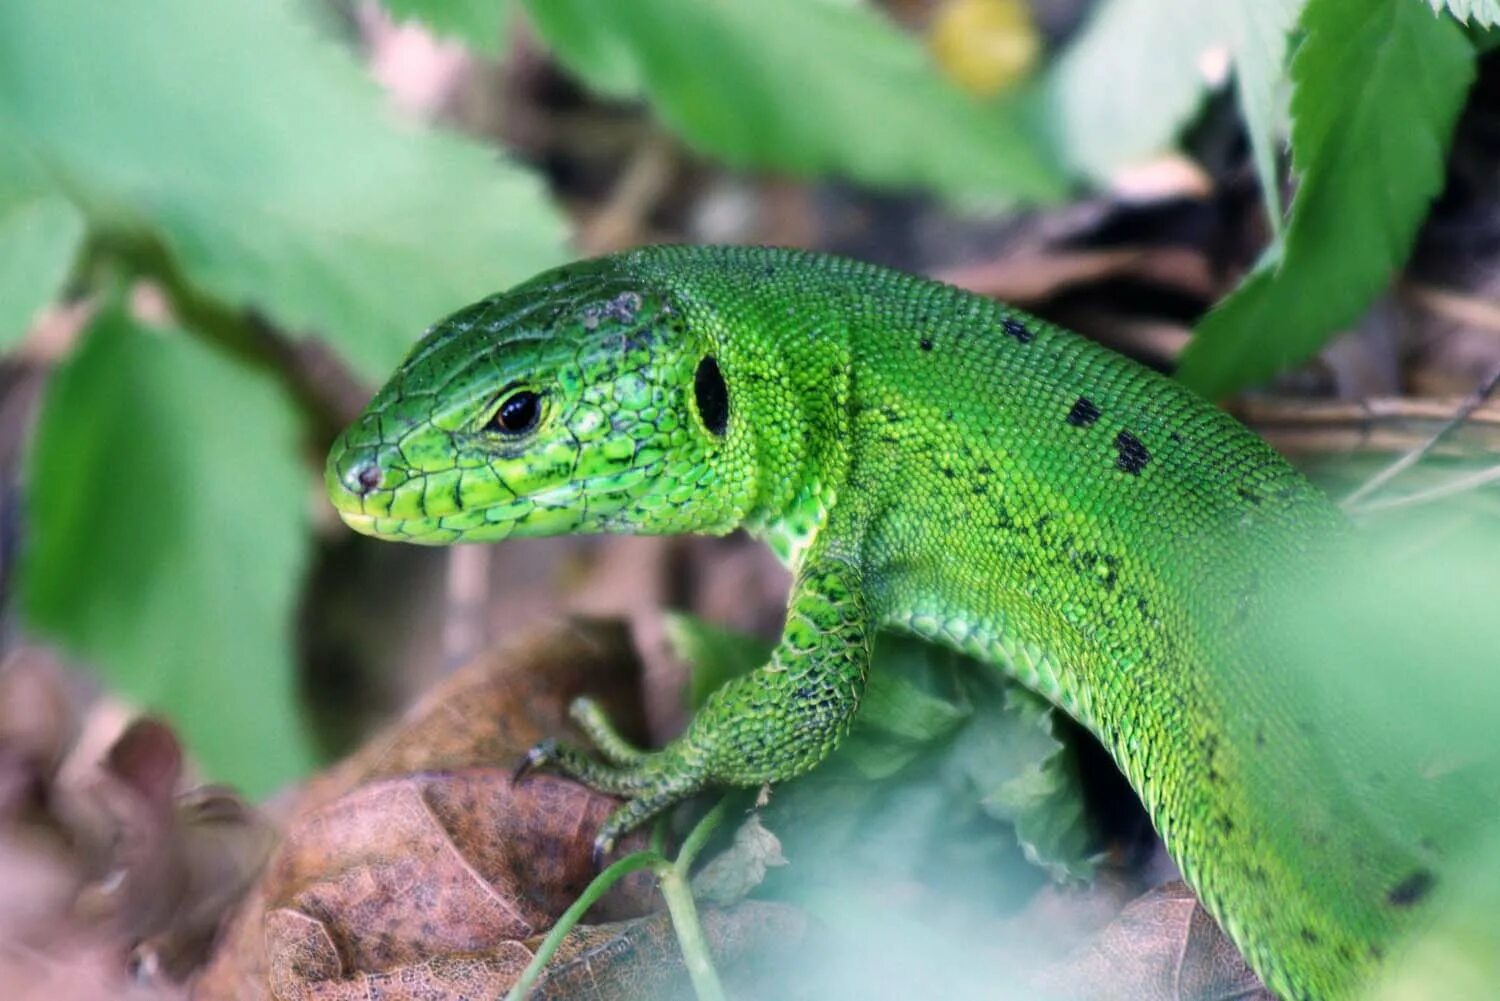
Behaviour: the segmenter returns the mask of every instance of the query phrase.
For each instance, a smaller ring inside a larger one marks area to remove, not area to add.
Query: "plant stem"
[[[699,1001],[728,1001],[714,967],[693,897],[689,880],[692,863],[726,815],[731,796],[725,796],[695,826],[685,840],[676,860],[669,862],[655,846],[658,842],[655,834],[665,832],[659,824],[653,835],[653,847],[622,858],[601,872],[556,922],[519,978],[505,996],[504,1001],[524,1001],[561,943],[593,904],[624,876],[644,868],[650,868],[658,881],[683,955],[684,961]]]
[[[579,922],[588,909],[623,877],[644,868],[652,868],[659,876],[671,867],[663,856],[652,850],[637,852],[618,860],[599,873],[578,898],[558,919],[519,978],[505,996],[504,1001],[524,1001],[545,967],[566,936]]]
[[[693,862],[712,834],[722,821],[728,809],[729,803],[733,793],[723,797],[690,831],[676,857],[674,865],[686,877]]]
[[[726,814],[732,793],[722,798],[690,831],[673,863],[658,873],[660,885],[698,1001],[726,1001],[726,996],[713,964],[693,897],[690,883],[691,865]]]
[[[683,956],[685,966],[691,979],[698,1001],[726,1001],[726,995],[714,968],[693,897],[686,870],[675,865],[665,868],[660,874],[660,885]]]

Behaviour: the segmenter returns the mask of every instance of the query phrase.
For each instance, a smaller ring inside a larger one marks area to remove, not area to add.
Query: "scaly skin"
[[[743,526],[768,542],[795,572],[784,637],[768,665],[718,690],[680,738],[658,752],[631,749],[590,704],[576,711],[607,762],[549,743],[531,758],[628,800],[599,833],[602,850],[628,829],[703,787],[783,781],[813,768],[838,745],[858,709],[876,628],[905,630],[995,664],[1074,715],[1100,739],[1138,792],[1186,879],[1271,988],[1287,998],[1339,999],[1353,994],[1432,886],[1432,858],[1394,835],[1322,771],[1318,726],[1239,640],[1271,583],[1293,578],[1344,522],[1327,501],[1256,436],[1180,386],[1071,333],[959,290],[846,260],[774,249],[652,248],[554,270],[464,310],[434,327],[330,453],[326,481],[335,505],[354,529],[385,538],[432,544],[586,532],[724,533]],[[520,396],[536,393],[535,427]],[[495,415],[510,400],[511,430]]]

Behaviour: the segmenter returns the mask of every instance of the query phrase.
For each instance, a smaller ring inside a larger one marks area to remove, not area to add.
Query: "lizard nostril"
[[[345,483],[352,493],[364,497],[380,486],[384,475],[377,463],[372,460],[367,460],[357,464],[348,470],[344,478]]]

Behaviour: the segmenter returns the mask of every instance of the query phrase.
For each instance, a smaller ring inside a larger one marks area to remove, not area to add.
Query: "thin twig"
[[[1388,499],[1372,501],[1350,511],[1352,515],[1360,516],[1375,512],[1426,503],[1472,490],[1500,480],[1500,466],[1493,466],[1428,489]]]
[[[489,644],[487,608],[491,596],[490,571],[493,547],[478,545],[452,546],[448,551],[446,589],[447,593],[442,628],[442,646],[444,663],[454,666],[468,662]]]
[[[676,147],[661,134],[653,133],[642,140],[632,153],[602,208],[583,227],[578,243],[588,254],[600,254],[620,250],[640,241],[640,231],[655,207],[668,192],[677,171]]]
[[[1465,423],[1474,412],[1487,401],[1500,383],[1500,366],[1497,366],[1478,388],[1463,401],[1452,417],[1419,447],[1405,454],[1372,477],[1361,486],[1343,499],[1342,504],[1347,510],[1359,505],[1360,501],[1380,489],[1427,456],[1444,437]]]
[[[251,310],[232,307],[199,290],[186,277],[162,244],[151,240],[102,241],[90,252],[122,261],[135,277],[156,282],[165,296],[172,319],[200,339],[239,361],[272,374],[291,394],[311,421],[310,434],[319,449],[324,451],[335,435],[356,416],[368,395],[352,371],[330,351],[318,348],[314,342],[300,343],[288,338]]]
[[[1292,398],[1246,398],[1237,400],[1230,411],[1283,453],[1293,455],[1402,454],[1423,444],[1462,404],[1458,399],[1429,397],[1368,397],[1355,400],[1331,400]],[[1460,433],[1449,435],[1436,450],[1441,454],[1500,456],[1500,406],[1493,401],[1471,413]]]

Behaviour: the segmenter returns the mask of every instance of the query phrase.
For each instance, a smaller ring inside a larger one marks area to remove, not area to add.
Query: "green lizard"
[[[590,702],[574,709],[605,761],[547,742],[530,759],[627,800],[598,833],[601,853],[627,830],[704,787],[783,781],[817,766],[842,739],[858,709],[876,629],[905,630],[994,664],[1065,709],[1100,739],[1139,794],[1185,878],[1270,987],[1286,998],[1340,999],[1355,993],[1434,886],[1432,848],[1395,834],[1320,771],[1316,726],[1237,640],[1269,581],[1293,576],[1345,523],[1331,503],[1253,433],[1176,383],[1064,330],[952,287],[838,258],[765,248],[651,248],[556,269],[458,312],[433,328],[330,452],[326,486],[346,523],[367,535],[427,544],[592,532],[723,534],[742,527],[767,542],[795,573],[783,638],[767,665],[717,690],[681,737],[656,752],[632,748]]]

